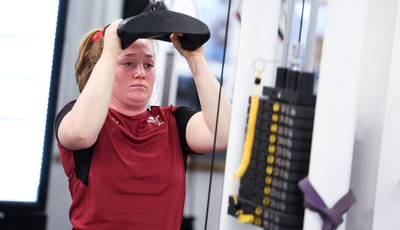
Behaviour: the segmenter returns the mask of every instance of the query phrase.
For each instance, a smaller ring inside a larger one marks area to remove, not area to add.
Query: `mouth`
[[[148,88],[143,84],[133,84],[128,87],[130,88]]]

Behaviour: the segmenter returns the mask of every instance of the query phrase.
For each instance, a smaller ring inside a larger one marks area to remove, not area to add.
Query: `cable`
[[[301,43],[302,30],[303,24],[304,14],[305,0],[302,0],[302,9],[301,13],[300,26],[299,32],[298,43]]]
[[[213,146],[212,157],[210,173],[209,185],[207,201],[206,215],[205,218],[205,225],[204,229],[206,230],[207,229],[208,219],[209,207],[211,191],[213,173],[215,158],[216,141],[217,133],[218,122],[219,120],[220,106],[222,90],[223,81],[224,69],[225,60],[228,35],[229,21],[230,17],[231,5],[231,0],[229,0],[228,5],[227,19],[226,26],[225,34],[224,47],[223,55],[222,59],[221,76],[219,92],[218,98],[217,109],[216,121],[214,137]]]

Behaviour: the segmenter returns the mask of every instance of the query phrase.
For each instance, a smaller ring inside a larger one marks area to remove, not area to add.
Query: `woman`
[[[219,84],[208,67],[201,47],[194,51],[182,50],[177,34],[171,34],[171,40],[174,46],[187,61],[194,78],[202,110],[197,111],[181,106],[170,106],[166,107],[154,106],[148,107],[155,79],[156,60],[152,39],[139,39],[121,51],[121,43],[116,31],[121,19],[117,19],[104,31],[99,29],[88,33],[82,40],[78,59],[76,65],[76,78],[81,92],[78,98],[64,106],[56,118],[55,130],[64,169],[68,177],[72,203],[70,210],[70,219],[74,229],[110,229],[114,230],[133,229],[179,229],[183,213],[185,190],[185,169],[186,153],[209,153],[213,150],[217,110],[219,105],[219,115],[215,150],[226,149],[229,128],[231,105],[224,91],[218,106]]]

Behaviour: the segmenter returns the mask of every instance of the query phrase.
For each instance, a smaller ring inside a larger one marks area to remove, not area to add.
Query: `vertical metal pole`
[[[304,72],[313,72],[314,68],[315,47],[316,35],[316,30],[318,19],[318,12],[319,8],[320,0],[311,0],[311,9],[309,21],[309,25],[307,39],[306,43],[305,58],[304,64],[303,68]]]
[[[288,7],[288,11],[286,19],[286,25],[284,37],[284,42],[282,60],[282,67],[289,67],[290,46],[291,45],[293,28],[294,12],[295,7],[294,0],[287,0]]]
[[[173,66],[174,62],[174,53],[173,51],[169,51],[165,54],[167,55],[165,69],[164,82],[163,89],[163,93],[161,105],[163,106],[167,106],[171,103],[169,101],[170,97],[171,83]]]

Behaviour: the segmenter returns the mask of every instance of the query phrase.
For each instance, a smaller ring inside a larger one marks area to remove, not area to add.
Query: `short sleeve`
[[[55,126],[54,124],[55,135],[58,141],[58,131],[60,124],[62,120],[65,116],[67,113],[71,111],[76,101],[77,100],[73,100],[65,105],[57,115],[55,119]]]
[[[182,106],[178,106],[173,113],[174,118],[175,117],[179,134],[180,141],[182,149],[185,155],[186,155],[191,151],[187,143],[186,138],[186,130],[187,124],[190,119],[195,113],[199,112],[199,111],[186,107]]]

